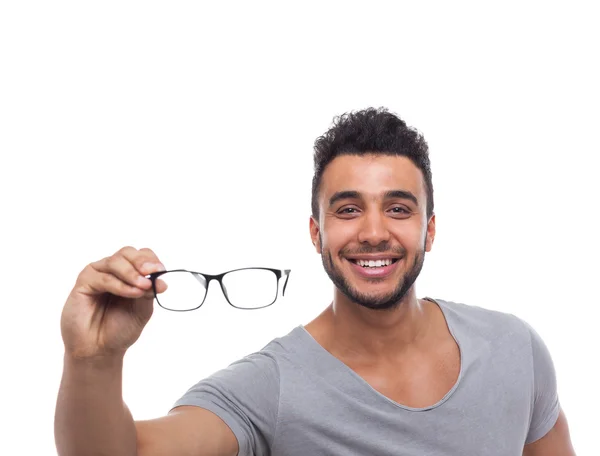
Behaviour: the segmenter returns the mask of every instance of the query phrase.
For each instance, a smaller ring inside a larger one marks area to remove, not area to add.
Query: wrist
[[[70,367],[78,369],[103,370],[107,370],[122,369],[125,352],[121,353],[97,355],[87,355],[83,356],[65,351],[64,358],[65,367]]]

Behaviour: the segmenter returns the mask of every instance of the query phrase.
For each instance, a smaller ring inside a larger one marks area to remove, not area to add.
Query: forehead
[[[337,156],[326,168],[323,174],[321,184],[321,197],[326,198],[336,192],[350,190],[358,191],[366,196],[376,197],[390,190],[409,190],[420,200],[425,199],[425,190],[422,171],[413,164],[411,160],[403,156],[376,155],[372,154],[363,156],[349,155]]]

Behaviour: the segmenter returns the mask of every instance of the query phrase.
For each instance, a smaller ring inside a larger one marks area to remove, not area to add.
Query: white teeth
[[[391,264],[392,264],[392,259],[385,259],[383,260],[356,260],[357,264],[363,267],[380,267],[387,266]]]

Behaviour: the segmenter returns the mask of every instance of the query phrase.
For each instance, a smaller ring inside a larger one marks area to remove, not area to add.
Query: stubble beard
[[[425,244],[418,250],[414,260],[410,268],[403,276],[394,290],[386,295],[377,295],[362,293],[352,286],[339,269],[334,264],[330,251],[322,249],[322,243],[321,243],[322,260],[323,266],[327,274],[337,288],[341,292],[351,301],[361,306],[369,309],[385,311],[391,311],[397,308],[406,294],[412,287],[420,273],[424,264]],[[376,281],[379,279],[371,279]]]

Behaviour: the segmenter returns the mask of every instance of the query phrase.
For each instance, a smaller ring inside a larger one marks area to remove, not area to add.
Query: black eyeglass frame
[[[282,296],[285,296],[285,291],[291,271],[290,269],[277,269],[261,267],[247,267],[245,268],[240,268],[224,272],[220,274],[214,275],[183,269],[179,269],[154,272],[145,277],[151,280],[154,296],[159,306],[169,311],[184,312],[196,310],[202,306],[205,301],[208,294],[209,285],[212,280],[216,280],[219,284],[224,296],[229,304],[236,309],[245,310],[255,310],[267,307],[275,303],[279,296],[279,283],[281,278],[286,277],[282,291]],[[223,283],[223,278],[227,273],[255,269],[270,271],[274,273],[276,277],[277,290],[274,299],[271,303],[264,306],[251,308],[234,306],[229,299],[226,289]],[[205,279],[206,285],[206,290],[205,295],[201,303],[196,307],[189,309],[173,309],[163,306],[160,302],[156,289],[156,279],[161,276],[170,272],[185,272],[201,276]]]

